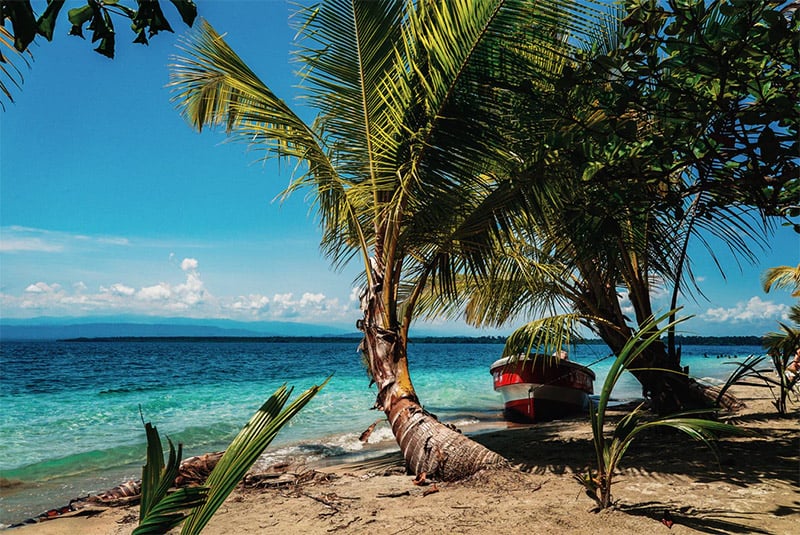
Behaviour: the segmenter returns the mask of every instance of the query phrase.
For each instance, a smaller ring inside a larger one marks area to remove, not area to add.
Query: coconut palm
[[[685,256],[686,244],[693,234],[690,225],[672,220],[647,199],[648,191],[640,187],[635,191],[598,184],[587,184],[571,165],[565,164],[559,168],[553,165],[539,175],[539,179],[517,192],[524,197],[523,209],[508,219],[514,233],[495,243],[495,250],[484,260],[489,267],[482,276],[464,278],[459,298],[446,303],[424,304],[434,314],[465,315],[473,324],[498,326],[520,319],[528,321],[510,336],[505,349],[507,355],[530,352],[549,354],[568,344],[582,327],[596,334],[617,354],[653,313],[652,294],[669,292],[673,288],[688,288],[681,278],[680,268],[691,272]],[[655,340],[639,353],[632,372],[641,383],[646,394],[664,412],[673,412],[686,404],[705,402],[708,396],[701,386],[684,375],[678,355],[671,355],[662,340]],[[632,314],[624,308],[619,294],[625,294]],[[730,408],[736,404],[728,393],[722,400]],[[733,215],[719,214],[716,224]]]
[[[563,78],[533,85],[516,103],[517,112],[502,133],[517,158],[514,176],[516,204],[504,217],[511,232],[497,240],[485,259],[483,272],[464,277],[460,297],[444,304],[433,296],[424,306],[433,314],[465,314],[476,325],[501,325],[536,317],[508,339],[507,353],[539,349],[547,354],[568,341],[576,324],[590,328],[618,355],[633,333],[653,314],[653,293],[671,294],[671,310],[676,308],[679,295],[703,294],[695,283],[687,247],[691,242],[705,246],[710,258],[723,270],[710,236],[731,251],[738,260],[756,261],[755,248],[766,246],[773,215],[797,213],[797,166],[793,143],[798,121],[787,119],[776,134],[762,118],[784,116],[782,107],[795,93],[793,64],[784,47],[770,47],[761,20],[770,20],[787,40],[791,38],[791,23],[775,11],[776,1],[752,2],[752,9],[729,9],[725,2],[670,4],[671,14],[656,3],[630,2],[627,12],[608,18],[609,26],[587,50],[567,58]],[[656,406],[666,412],[715,400],[715,396],[684,375],[672,329],[665,344],[658,340],[637,356],[635,374]],[[707,88],[718,82],[713,66],[694,67],[705,47],[733,36],[740,35],[735,53],[726,55],[726,101],[709,97]],[[750,94],[750,80],[769,77],[785,98],[774,101]],[[722,402],[732,408],[736,402],[728,396]],[[535,129],[544,123],[550,127],[549,133]],[[752,114],[754,107],[764,111],[764,115]],[[766,150],[753,148],[761,141]],[[628,298],[624,309],[621,294]]]
[[[574,41],[597,14],[579,3],[554,0],[538,2],[500,0],[418,1],[356,1],[330,0],[299,11],[301,46],[298,52],[307,100],[319,113],[311,125],[306,124],[246,66],[205,21],[186,45],[186,55],[172,67],[172,83],[179,108],[194,127],[223,126],[232,136],[265,151],[265,156],[298,160],[300,172],[286,193],[310,187],[322,227],[322,249],[337,266],[358,256],[364,264],[363,318],[357,324],[364,334],[361,350],[369,373],[378,390],[375,407],[386,414],[409,467],[414,473],[447,479],[457,479],[486,466],[502,464],[501,458],[440,423],[421,406],[408,370],[407,340],[417,303],[427,289],[443,294],[454,290],[459,272],[480,267],[482,246],[475,225],[484,225],[511,187],[504,179],[503,167],[514,160],[491,125],[496,117],[510,115],[508,103],[520,87],[504,87],[501,81],[514,79],[515,68],[547,67],[570,45],[564,35],[572,28]],[[527,45],[526,62],[507,52],[511,46]]]

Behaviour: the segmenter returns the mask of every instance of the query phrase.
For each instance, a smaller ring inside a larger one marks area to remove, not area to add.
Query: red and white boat
[[[506,418],[514,421],[529,422],[556,419],[584,411],[588,408],[589,398],[593,393],[594,372],[588,368],[573,362],[544,355],[530,356],[526,359],[519,357],[506,357],[496,361],[489,367],[493,377],[494,389],[502,394]]]

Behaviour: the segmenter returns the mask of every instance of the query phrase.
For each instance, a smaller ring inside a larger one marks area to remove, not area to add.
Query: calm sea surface
[[[108,489],[127,479],[139,479],[146,450],[142,419],[154,423],[162,434],[184,445],[184,457],[223,449],[253,413],[283,383],[294,386],[296,395],[334,373],[332,380],[274,441],[261,461],[266,464],[290,457],[339,460],[353,460],[396,448],[387,425],[379,426],[366,446],[358,442],[358,435],[383,414],[370,410],[377,391],[370,387],[353,341],[330,343],[286,343],[193,340],[189,341],[48,342],[1,342],[0,351],[0,524],[13,523],[66,503],[73,498]],[[501,355],[502,344],[462,344],[412,343],[409,347],[412,381],[427,410],[467,431],[502,424],[502,401],[492,388],[489,365]],[[692,375],[712,382],[724,379],[744,356],[762,353],[758,346],[683,346],[683,365],[690,365]],[[589,345],[573,349],[569,358],[595,369],[598,390],[611,363],[605,346]],[[630,399],[640,396],[639,384],[627,374],[614,391],[615,398]]]

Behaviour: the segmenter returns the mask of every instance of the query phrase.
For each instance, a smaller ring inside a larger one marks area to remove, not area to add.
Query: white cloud
[[[33,237],[29,238],[7,238],[3,237],[0,241],[0,252],[46,252],[50,253],[61,252],[64,248],[62,244],[49,243],[42,239]]]
[[[778,304],[768,301],[763,301],[759,296],[753,296],[748,301],[737,303],[734,307],[728,308],[721,307],[708,309],[701,317],[710,322],[741,322],[787,318],[790,306],[783,304]]]
[[[635,310],[630,300],[629,292],[625,291],[619,292],[618,298],[620,305],[622,313],[628,317],[632,317],[635,316]]]
[[[185,258],[181,263],[181,268],[184,272],[195,271],[198,269],[198,261],[193,258]]]
[[[28,286],[25,290],[25,292],[36,293],[42,293],[46,294],[58,292],[61,288],[59,284],[55,283],[51,285],[43,282],[38,282]]]
[[[360,298],[363,291],[363,289],[358,287],[353,287],[351,291],[349,298],[350,303],[351,302],[360,303]]]
[[[120,283],[114,283],[109,289],[110,293],[117,295],[124,296],[133,296],[137,291],[133,288]]]
[[[324,303],[326,296],[321,293],[312,294],[307,292],[303,294],[299,303],[301,307],[302,306],[314,305],[318,306]]]
[[[88,236],[58,231],[19,226],[0,227],[0,253],[30,253],[34,252],[47,253],[61,253],[75,247],[84,247],[92,245],[130,246],[129,239],[123,237],[105,236]]]
[[[162,282],[161,283],[151,286],[141,288],[136,294],[137,299],[148,301],[163,301],[169,299],[172,294],[169,284]]]
[[[273,297],[273,302],[278,305],[285,306],[291,306],[293,302],[293,293],[287,293],[285,294],[275,294]]]
[[[247,296],[240,296],[234,300],[230,307],[232,309],[236,311],[247,311],[256,316],[259,312],[267,309],[271,300],[266,296],[255,294],[251,294]]]
[[[29,284],[18,297],[3,292],[0,296],[4,312],[16,310],[27,315],[33,310],[42,315],[60,315],[126,313],[160,316],[171,316],[238,319],[250,321],[291,320],[322,324],[349,323],[359,316],[357,298],[359,290],[355,289],[345,304],[320,292],[307,291],[297,294],[290,292],[276,294],[271,297],[258,293],[228,297],[216,297],[207,289],[199,270],[199,260],[185,257],[178,265],[173,254],[168,261],[175,271],[180,268],[183,280],[167,280],[139,286],[120,281],[92,289],[83,281],[68,284],[66,291],[59,283],[39,281]],[[10,318],[16,314],[7,314]]]

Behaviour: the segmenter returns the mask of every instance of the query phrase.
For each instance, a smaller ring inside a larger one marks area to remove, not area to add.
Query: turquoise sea
[[[334,462],[355,460],[397,448],[386,425],[379,425],[366,446],[358,441],[359,434],[383,415],[371,409],[375,398],[353,341],[304,343],[197,339],[182,341],[94,341],[2,342],[0,355],[0,524],[13,523],[68,503],[70,499],[108,489],[124,481],[140,477],[145,451],[143,417],[176,443],[184,443],[184,457],[222,450],[260,405],[283,383],[295,387],[295,395],[333,374],[332,380],[274,441],[260,462],[266,465],[292,456]],[[423,404],[430,411],[468,433],[503,425],[501,396],[493,391],[489,366],[502,353],[502,343],[414,343],[408,345],[412,379]],[[746,355],[762,353],[757,346],[683,346],[683,364],[690,366],[691,375],[713,383],[722,381]],[[597,375],[596,390],[601,386],[611,362],[605,345],[582,345],[570,351],[570,359],[592,367]],[[635,399],[641,394],[637,381],[627,374],[614,392],[615,399]]]

